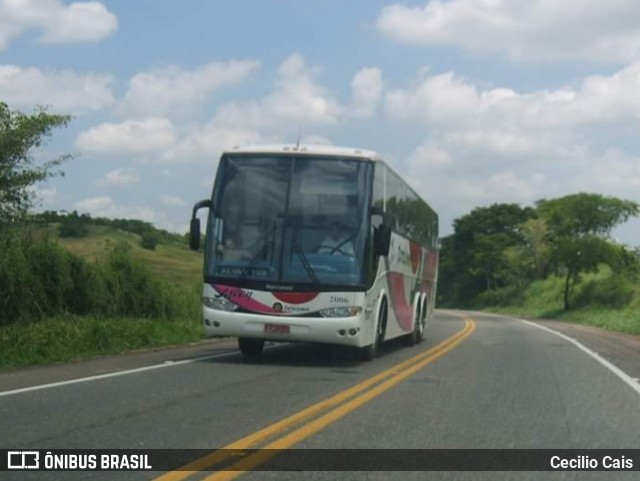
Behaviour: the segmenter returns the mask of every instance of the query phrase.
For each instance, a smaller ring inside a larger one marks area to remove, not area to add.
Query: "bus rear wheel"
[[[237,339],[238,341],[239,348],[242,354],[246,358],[256,358],[262,353],[264,346],[265,341],[262,339],[247,338],[241,337]]]
[[[425,323],[424,319],[423,310],[421,309],[416,315],[413,332],[405,338],[405,345],[409,346],[413,346],[420,343],[424,338]]]

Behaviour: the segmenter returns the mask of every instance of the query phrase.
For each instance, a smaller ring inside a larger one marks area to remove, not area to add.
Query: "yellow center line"
[[[278,454],[278,450],[288,449],[338,420],[410,377],[430,363],[443,356],[453,349],[472,333],[475,328],[475,323],[469,319],[465,319],[465,328],[450,339],[446,346],[434,352],[430,349],[431,354],[405,370],[360,395],[277,440],[270,443],[261,450],[230,466],[227,471],[220,471],[206,477],[202,481],[230,481],[262,464]]]
[[[351,399],[378,383],[383,382],[364,394],[345,404],[341,407],[305,425],[286,436],[268,445],[265,449],[279,449],[272,446],[286,440],[297,439],[292,435],[307,432],[310,425],[318,428],[298,440],[291,441],[288,447],[307,437],[343,416],[347,413],[382,393],[434,360],[448,352],[472,332],[475,324],[470,319],[466,319],[465,328],[433,347],[376,375],[326,399],[245,437],[225,446],[219,450],[195,460],[174,471],[166,473],[153,481],[181,481],[194,474],[234,456],[234,451],[252,448],[259,444],[267,441],[280,433]],[[342,414],[321,427],[317,427],[320,419],[329,419],[344,410],[344,406],[353,406]],[[249,462],[269,451],[254,454],[236,464]],[[220,474],[228,474],[234,472],[228,471]],[[260,465],[262,461],[253,466]],[[253,468],[249,468],[240,470],[249,470]]]

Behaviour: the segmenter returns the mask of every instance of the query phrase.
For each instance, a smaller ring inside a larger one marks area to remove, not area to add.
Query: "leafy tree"
[[[537,202],[537,211],[541,217],[545,218],[551,230],[552,235],[556,237],[577,237],[584,235],[608,236],[613,228],[631,218],[640,214],[640,205],[634,202],[613,197],[605,197],[599,194],[587,193],[579,193],[549,200],[541,200]]]
[[[531,218],[521,224],[520,229],[524,242],[521,250],[530,262],[533,268],[534,278],[539,280],[545,278],[551,255],[551,247],[549,241],[550,232],[547,222],[541,218]]]
[[[88,226],[91,221],[90,217],[86,214],[78,215],[77,211],[73,211],[72,213],[61,219],[61,223],[59,229],[60,237],[67,238],[71,237],[74,238],[79,238],[87,236],[89,232]]]
[[[615,255],[613,247],[606,239],[615,226],[640,213],[640,205],[634,202],[611,197],[605,197],[599,194],[580,193],[550,200],[542,200],[537,203],[537,211],[545,220],[550,229],[551,259],[565,268],[564,298],[564,310],[570,309],[574,288],[582,273],[597,270],[598,263],[614,263]]]
[[[0,102],[0,227],[19,220],[23,218],[33,206],[34,198],[32,187],[36,184],[50,177],[62,173],[53,169],[72,156],[66,154],[38,165],[33,156],[33,151],[42,146],[49,137],[54,128],[66,126],[70,118],[69,116],[48,114],[44,108],[36,109],[34,113],[30,115],[17,111],[12,111],[7,104]]]
[[[488,207],[476,208],[470,213],[454,221],[454,234],[442,240],[441,256],[442,260],[440,272],[442,282],[440,292],[443,292],[443,302],[453,305],[471,305],[476,296],[485,290],[502,287],[507,284],[510,278],[507,274],[508,270],[508,260],[504,253],[509,247],[519,246],[522,242],[521,224],[534,215],[534,210],[528,207],[523,208],[516,204],[494,204]]]

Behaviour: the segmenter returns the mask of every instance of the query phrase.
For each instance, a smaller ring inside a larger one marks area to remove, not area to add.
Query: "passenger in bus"
[[[351,238],[349,237],[344,225],[339,222],[333,222],[330,227],[330,231],[320,245],[317,250],[318,253],[328,253],[338,255],[355,256],[354,246]]]

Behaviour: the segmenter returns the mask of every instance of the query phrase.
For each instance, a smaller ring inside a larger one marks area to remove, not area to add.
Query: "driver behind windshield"
[[[242,214],[240,206],[234,203],[230,203],[224,210],[223,217],[224,222],[223,237],[222,243],[218,247],[218,251],[224,260],[234,260],[247,259],[251,258],[251,254],[247,250],[243,248],[243,241],[241,229],[242,218]]]
[[[319,253],[327,253],[336,255],[355,256],[354,246],[352,241],[349,237],[345,228],[340,222],[333,222],[330,227],[329,233],[322,242],[318,250]]]

